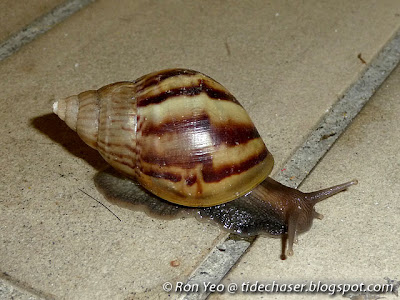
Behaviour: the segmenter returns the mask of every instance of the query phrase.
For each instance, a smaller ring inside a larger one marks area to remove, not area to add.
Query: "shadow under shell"
[[[104,171],[97,173],[94,178],[96,186],[108,201],[119,206],[138,211],[143,211],[151,217],[163,219],[173,219],[185,217],[195,217],[200,221],[208,221],[218,225],[228,232],[237,234],[241,236],[265,235],[272,236],[278,236],[286,233],[287,227],[284,220],[274,211],[268,203],[252,196],[251,192],[246,195],[227,203],[210,207],[187,207],[171,203],[160,198],[147,191],[134,181],[121,175],[111,168],[109,168]]]

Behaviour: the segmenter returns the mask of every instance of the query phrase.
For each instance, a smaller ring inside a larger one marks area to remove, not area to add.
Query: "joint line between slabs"
[[[96,0],[69,0],[56,7],[48,13],[41,16],[35,20],[30,24],[11,36],[0,45],[0,61],[1,61],[17,52],[20,48],[29,43],[52,28],[59,23],[88,5]]]

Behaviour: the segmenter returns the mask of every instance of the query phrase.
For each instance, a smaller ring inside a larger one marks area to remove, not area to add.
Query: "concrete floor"
[[[329,108],[359,76],[373,58],[400,28],[400,2],[396,0],[317,1],[313,0],[303,2],[263,1],[243,2],[127,1],[97,1],[75,14],[0,63],[1,136],[0,179],[0,299],[176,299],[179,294],[163,292],[162,285],[166,282],[184,282],[209,252],[226,234],[217,227],[191,218],[165,221],[109,203],[94,187],[93,176],[107,165],[98,154],[89,148],[50,111],[54,98],[66,96],[116,81],[132,80],[151,71],[173,67],[184,67],[199,70],[218,80],[232,92],[247,110],[276,161],[274,174],[304,140]],[[318,205],[317,210],[326,216],[322,221],[317,220],[309,232],[299,237],[294,256],[285,261],[279,260],[280,240],[259,237],[222,283],[264,282],[301,283],[320,280],[326,283],[386,283],[385,277],[400,281],[399,235],[400,191],[399,157],[400,69],[397,68],[347,130],[300,187],[306,192],[356,178],[360,184]],[[32,9],[8,1],[7,9],[0,9],[0,24],[9,24],[0,28],[0,36],[3,40],[61,1],[31,1]],[[209,299],[245,298],[296,299],[328,299],[328,294],[272,294],[214,293]],[[116,214],[118,218],[81,191],[99,200]],[[385,299],[396,299],[395,294],[384,294]],[[351,299],[375,299],[361,296]]]

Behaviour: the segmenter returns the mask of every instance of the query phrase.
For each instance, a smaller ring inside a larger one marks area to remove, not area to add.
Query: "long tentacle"
[[[344,190],[353,185],[357,184],[358,182],[355,178],[354,180],[341,184],[314,192],[306,193],[306,197],[311,203],[315,204],[327,198]]]

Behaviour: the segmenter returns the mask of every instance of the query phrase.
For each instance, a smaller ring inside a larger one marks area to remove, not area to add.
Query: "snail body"
[[[228,230],[244,235],[266,233],[277,236],[281,235],[288,239],[288,254],[294,253],[292,248],[296,235],[310,229],[313,218],[322,218],[313,208],[316,203],[357,183],[353,181],[312,193],[306,193],[284,186],[268,177],[273,167],[273,158],[245,110],[231,93],[218,82],[199,72],[185,69],[170,69],[148,74],[134,81],[119,82],[59,100],[53,104],[53,111],[90,146],[96,149],[109,164],[124,175],[134,180],[154,195],[149,197],[165,199],[159,202],[179,208],[193,207],[200,217],[212,219]],[[117,194],[135,196],[128,192],[134,185],[119,186],[120,191],[111,191],[120,185],[106,183],[103,192],[115,198]]]

